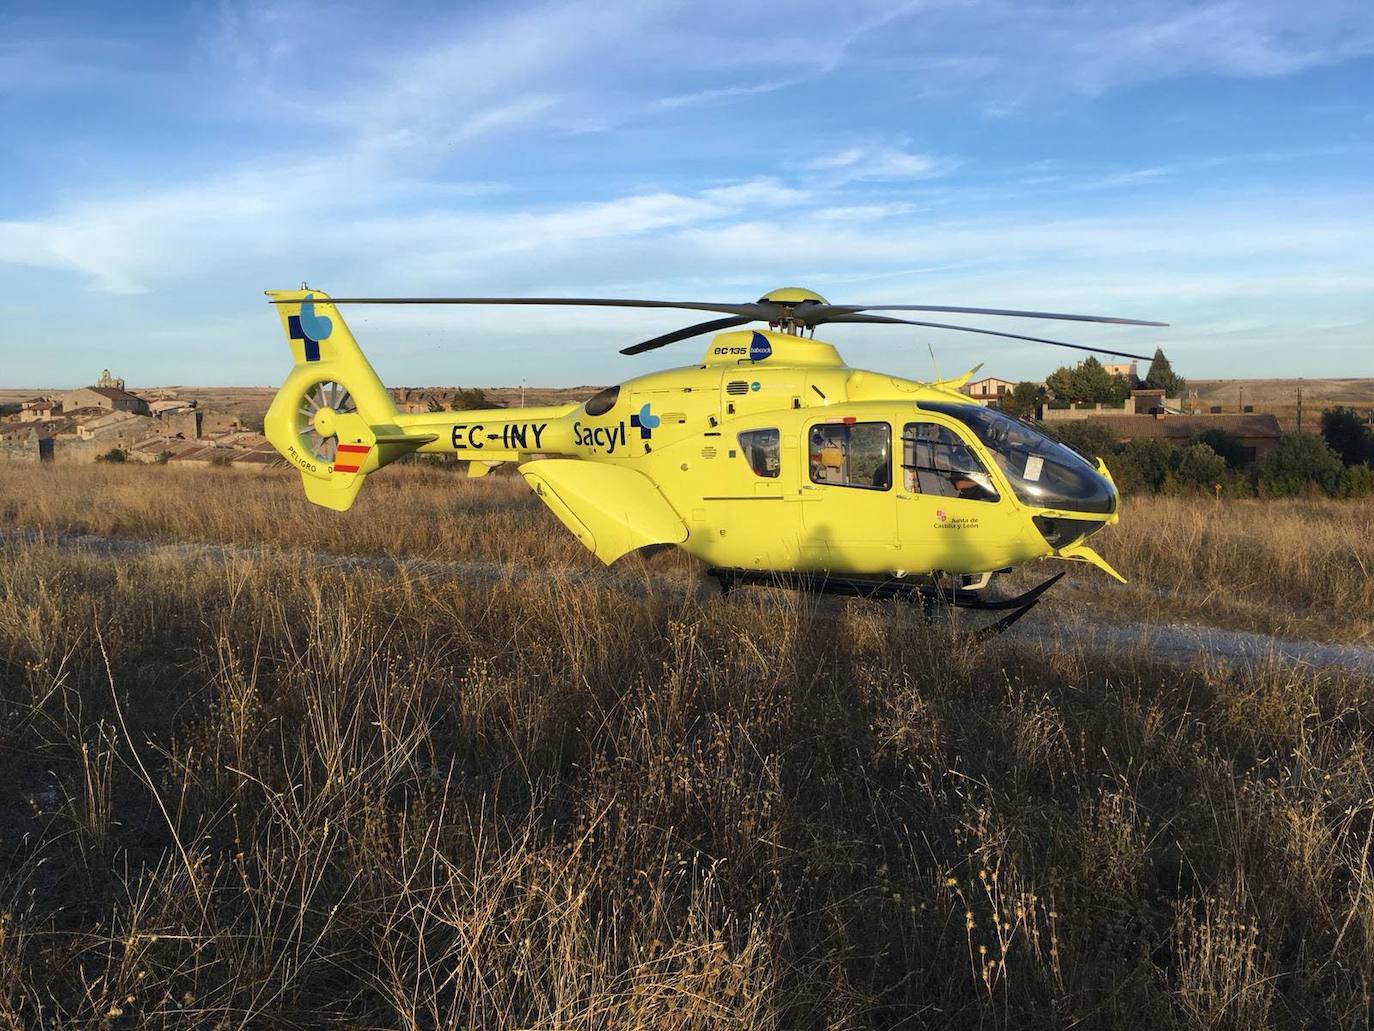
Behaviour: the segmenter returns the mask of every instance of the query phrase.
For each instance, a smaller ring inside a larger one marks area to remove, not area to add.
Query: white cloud
[[[657,102],[659,106],[667,108],[685,107],[775,92],[798,84],[803,79],[795,78],[771,81],[749,85],[712,88],[660,98]]]
[[[804,169],[819,174],[822,180],[833,186],[856,181],[906,181],[929,179],[945,175],[952,171],[959,163],[953,158],[910,152],[882,145],[850,147],[840,151],[811,159],[803,164]]]

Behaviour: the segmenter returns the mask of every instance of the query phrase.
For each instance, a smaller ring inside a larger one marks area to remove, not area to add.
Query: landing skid
[[[946,587],[938,577],[915,581],[866,579],[822,574],[782,573],[735,569],[709,568],[706,574],[718,580],[723,596],[738,586],[760,585],[793,589],[809,593],[859,597],[880,600],[894,599],[921,604],[928,619],[941,608],[962,608],[986,611],[1002,611],[1008,613],[988,626],[975,631],[977,637],[993,636],[1010,628],[1037,604],[1044,593],[1064,576],[1063,572],[1057,573],[1035,587],[1015,597],[991,600],[983,598],[980,592],[957,587]]]

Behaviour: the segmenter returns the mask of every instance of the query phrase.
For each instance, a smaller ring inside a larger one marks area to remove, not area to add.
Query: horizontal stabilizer
[[[408,434],[396,432],[398,433],[375,433],[375,442],[380,445],[409,445],[415,448],[421,447],[438,439],[438,435],[433,433],[425,434]],[[374,431],[380,429],[380,427],[373,427]]]

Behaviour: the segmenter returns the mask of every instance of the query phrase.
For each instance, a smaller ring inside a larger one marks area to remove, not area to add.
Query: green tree
[[[1314,433],[1285,433],[1278,447],[1261,458],[1258,470],[1258,485],[1260,494],[1271,497],[1293,496],[1301,493],[1311,485],[1319,486],[1329,494],[1336,495],[1340,492],[1343,467],[1339,458],[1323,438]]]
[[[1074,367],[1061,367],[1047,378],[1046,385],[1057,397],[1067,400],[1092,403],[1118,403],[1130,396],[1130,385],[1124,377],[1110,374],[1095,357],[1090,356]]]
[[[1216,485],[1224,485],[1227,479],[1227,462],[1207,444],[1195,443],[1177,450],[1172,457],[1172,474],[1177,485],[1184,489],[1211,491]]]
[[[1015,417],[1024,419],[1034,417],[1039,403],[1045,396],[1045,389],[1039,384],[1027,381],[1017,383],[1011,391],[1002,397],[999,405],[1003,411]]]
[[[455,394],[452,406],[453,410],[487,409],[497,407],[487,396],[482,388],[459,388]]]
[[[1193,443],[1205,445],[1222,458],[1229,469],[1236,469],[1246,464],[1248,460],[1248,450],[1237,436],[1219,427],[1211,427],[1197,434],[1193,439]]]
[[[1374,457],[1374,436],[1354,409],[1346,407],[1337,407],[1321,412],[1321,436],[1346,466],[1363,465]]]
[[[115,463],[124,463],[127,459],[127,453],[123,450],[117,447],[97,456],[96,461],[100,462]]]
[[[1132,486],[1158,492],[1164,487],[1174,463],[1175,447],[1158,438],[1139,438],[1123,443],[1120,449],[1118,461],[1123,467]]]
[[[1166,397],[1175,398],[1181,397],[1186,388],[1186,381],[1174,372],[1162,349],[1157,349],[1151,362],[1144,383],[1150,388],[1163,390]]]
[[[1089,460],[1094,461],[1099,457],[1108,458],[1117,451],[1119,443],[1114,433],[1100,421],[1082,420],[1074,420],[1047,424],[1042,427],[1060,441]]]

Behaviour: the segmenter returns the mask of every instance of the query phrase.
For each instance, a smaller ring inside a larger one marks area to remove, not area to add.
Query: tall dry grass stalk
[[[0,488],[0,515],[12,526],[284,546],[206,561],[190,550],[116,556],[78,553],[23,539],[0,544],[0,921],[0,1026],[263,1026],[567,1028],[1366,1026],[1374,973],[1374,685],[1346,674],[1285,666],[1169,668],[1140,650],[1115,655],[968,638],[895,605],[828,601],[749,589],[722,599],[650,578],[589,578],[515,483],[480,497],[471,485],[419,471],[343,520],[299,506],[290,483],[157,478],[166,470],[26,471],[65,502]],[[318,562],[319,551],[446,554],[538,557],[542,576],[404,575]],[[82,515],[77,498],[94,485],[109,488],[107,510]],[[1366,515],[1335,506],[1323,515],[1340,535]],[[1141,548],[1128,514],[1110,546]],[[1317,580],[1276,591],[1273,606],[1289,605]],[[1165,506],[1181,534],[1193,515]],[[1227,547],[1198,538],[1199,557]]]

